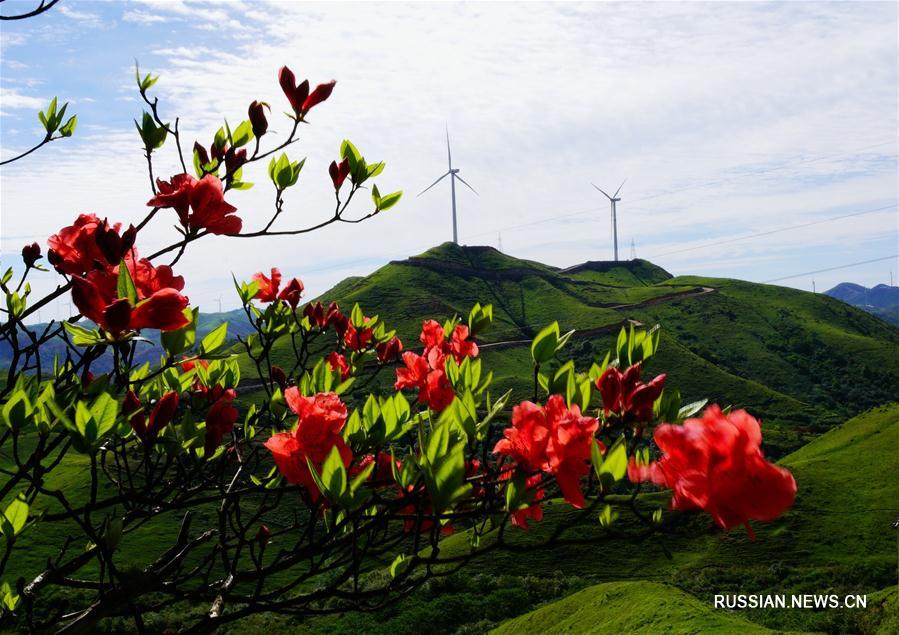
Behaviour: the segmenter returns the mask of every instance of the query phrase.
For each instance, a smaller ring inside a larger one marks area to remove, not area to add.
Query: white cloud
[[[75,21],[84,26],[97,27],[102,26],[103,22],[98,14],[73,9],[71,5],[63,3],[57,9],[59,13],[68,18]]]
[[[47,106],[48,102],[45,98],[30,96],[22,94],[15,90],[0,88],[0,106],[6,110],[27,109],[35,110],[36,109],[42,109]]]
[[[608,204],[588,183],[614,187],[628,176],[619,206],[621,251],[628,255],[631,238],[642,256],[897,202],[897,103],[896,6],[888,4],[787,3],[650,4],[361,4],[144,2],[128,4],[122,15],[143,14],[144,48],[153,52],[143,71],[162,75],[154,91],[166,116],[180,115],[184,139],[207,144],[224,117],[238,122],[253,98],[272,103],[270,144],[288,127],[280,113],[287,107],[275,78],[282,63],[313,83],[338,78],[333,98],[312,112],[301,142],[286,151],[292,158],[309,157],[297,187],[288,191],[282,228],[313,224],[330,214],[332,199],[326,169],[342,138],[351,138],[370,159],[385,159],[388,168],[379,179],[381,190],[405,189],[401,205],[370,222],[325,229],[317,236],[238,241],[221,238],[204,241],[178,265],[198,282],[188,290],[198,298],[210,288],[228,289],[230,271],[242,277],[274,265],[304,278],[312,296],[347,275],[368,273],[379,262],[420,252],[450,237],[449,191],[445,181],[419,199],[413,196],[446,170],[444,124],[449,124],[455,165],[481,195],[457,191],[461,240],[473,244],[494,244],[500,231],[506,252],[558,265],[606,257],[611,252]],[[113,219],[136,220],[148,195],[148,180],[133,130],[85,131],[76,153],[49,150],[34,159],[54,165],[54,187],[43,187],[25,174],[4,173],[4,210],[31,205],[32,192],[39,188],[43,225],[54,228],[70,221],[76,211],[99,208]],[[815,226],[803,231],[663,257],[660,263],[679,273],[698,271],[761,279],[827,265],[828,252],[848,263],[897,236],[897,215],[888,212]],[[260,227],[271,212],[271,193],[263,165],[246,169],[255,189],[229,194],[249,228]],[[152,248],[171,236],[171,223],[164,216],[145,233]],[[179,169],[168,143],[160,154],[156,175],[168,175]],[[98,196],[93,182],[97,173],[116,174],[117,187]],[[26,234],[32,221],[3,212],[11,235]],[[196,31],[218,24],[215,38]],[[134,100],[113,94],[107,100]]]

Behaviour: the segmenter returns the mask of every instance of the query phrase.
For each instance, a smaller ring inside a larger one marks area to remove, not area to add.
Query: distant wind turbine
[[[618,196],[620,191],[627,179],[626,178],[612,196],[610,195],[596,185],[591,183],[595,189],[599,191],[609,199],[611,204],[611,218],[614,249],[614,261],[619,261],[618,251],[617,228],[617,216],[616,203],[621,200]]]
[[[433,183],[417,195],[420,196],[433,187],[447,176],[451,176],[451,190],[452,210],[453,232],[453,243],[458,244],[455,181],[457,179],[477,195],[479,194],[458,174],[460,169],[452,167],[451,152],[448,131],[447,127],[446,135],[447,141],[448,163],[448,171],[441,176]]]

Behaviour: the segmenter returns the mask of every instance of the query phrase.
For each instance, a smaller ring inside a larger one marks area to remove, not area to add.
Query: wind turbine
[[[626,178],[612,196],[608,194],[596,185],[591,183],[595,189],[599,191],[609,199],[611,204],[611,218],[613,235],[614,253],[614,261],[619,261],[618,252],[617,227],[617,220],[616,203],[621,200],[618,196],[618,194],[623,186],[627,179]]]
[[[451,152],[448,131],[448,127],[446,132],[448,159],[448,171],[441,176],[433,183],[416,196],[420,196],[433,187],[447,176],[451,176],[451,191],[452,209],[453,231],[453,243],[458,244],[457,220],[456,207],[456,199],[455,180],[457,179],[477,195],[479,194],[458,174],[460,169],[452,167]]]

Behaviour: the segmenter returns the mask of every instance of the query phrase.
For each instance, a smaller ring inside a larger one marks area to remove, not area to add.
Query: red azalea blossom
[[[127,299],[118,297],[118,268],[107,270],[94,269],[85,276],[73,276],[72,298],[80,312],[108,332],[115,336],[125,331],[136,331],[146,328],[158,329],[164,331],[176,330],[188,324],[189,320],[183,313],[189,300],[178,292],[183,285],[183,277],[173,277],[168,267],[155,268],[145,259],[136,263],[127,261],[137,293],[137,301],[134,305]],[[164,282],[173,286],[161,286]]]
[[[376,351],[379,362],[386,363],[391,361],[396,358],[403,349],[403,345],[401,340],[395,336],[385,342],[379,342],[376,346]]]
[[[650,422],[653,418],[653,404],[661,395],[666,377],[665,373],[659,375],[648,383],[640,382],[641,365],[637,363],[626,369],[623,373],[618,368],[608,368],[595,383],[602,397],[604,412],[606,417],[613,413],[623,418],[628,416],[637,422]]]
[[[188,174],[175,175],[169,182],[157,179],[158,194],[146,204],[151,207],[174,208],[182,225],[189,231],[205,229],[208,233],[230,235],[239,233],[242,228],[242,220],[233,214],[237,209],[225,201],[221,179],[209,173],[199,180]]]
[[[106,256],[101,249],[97,237],[98,230],[102,227],[106,231],[113,231],[117,233],[122,225],[117,224],[111,227],[106,222],[100,220],[95,214],[80,214],[73,225],[65,227],[48,239],[48,261],[61,273],[73,275],[82,275],[95,269],[98,265],[102,268],[108,264]]]
[[[329,173],[335,190],[339,190],[349,174],[349,163],[347,159],[343,159],[340,164],[333,160],[329,167]]]
[[[336,83],[335,79],[319,85],[310,93],[308,79],[297,85],[294,74],[288,67],[284,66],[279,70],[279,83],[296,116],[300,118],[313,107],[326,100],[331,94]]]
[[[289,483],[303,485],[307,490],[313,503],[318,501],[321,495],[308,468],[307,457],[318,470],[333,448],[337,447],[345,466],[349,466],[352,460],[352,452],[341,435],[347,416],[346,406],[335,393],[320,393],[310,397],[303,397],[295,386],[285,390],[285,398],[291,410],[298,415],[298,421],[294,431],[274,434],[265,444],[272,454],[279,471]]]
[[[324,306],[319,302],[307,304],[303,312],[304,316],[308,318],[311,326],[318,327],[324,329],[327,325],[327,321]]]
[[[578,405],[566,406],[564,398],[560,395],[551,395],[545,407],[526,401],[513,408],[512,425],[504,431],[504,437],[494,447],[494,453],[510,457],[528,473],[542,471],[554,475],[566,501],[577,509],[583,507],[585,501],[580,486],[580,480],[590,469],[589,462],[593,444],[599,442],[593,438],[599,423],[595,418],[582,416]],[[604,452],[606,448],[600,443],[600,451]]]
[[[295,309],[298,304],[304,290],[304,286],[301,280],[297,278],[292,278],[278,294],[278,299],[285,302]]]
[[[204,369],[209,367],[209,361],[200,359],[202,360],[189,360],[181,362],[180,366],[181,366],[183,372],[187,372],[194,369],[198,364],[204,368]]]
[[[427,405],[432,410],[439,412],[445,409],[454,398],[455,394],[449,382],[442,365],[442,358],[439,354],[431,355],[432,360],[439,363],[436,367],[431,365],[428,358],[410,351],[403,353],[402,357],[405,367],[397,368],[395,387],[398,390],[405,388],[415,388],[419,390],[418,401]]]
[[[373,330],[369,327],[363,327],[357,328],[350,323],[345,330],[344,343],[348,349],[358,352],[366,348],[373,337]]]
[[[179,395],[175,392],[168,392],[161,397],[150,412],[148,423],[143,412],[135,412],[141,407],[139,397],[132,391],[127,392],[123,405],[123,413],[127,416],[134,413],[129,420],[129,424],[144,444],[152,443],[157,437],[160,431],[173,419],[179,403]]]
[[[672,490],[671,508],[683,510],[701,509],[712,515],[717,524],[726,530],[743,523],[753,538],[749,520],[773,520],[793,505],[797,489],[795,480],[789,471],[765,460],[760,446],[762,438],[759,422],[742,409],[725,415],[716,404],[708,407],[701,418],[688,419],[681,425],[664,424],[655,429],[654,438],[663,455],[659,460],[647,466],[629,465],[628,475],[632,480],[649,481]]]
[[[340,370],[341,380],[345,380],[350,376],[351,369],[345,356],[335,351],[328,356],[327,360],[332,371]]]
[[[278,295],[282,274],[278,268],[273,267],[271,270],[271,278],[267,277],[261,272],[253,274],[252,279],[258,283],[258,291],[253,298],[262,302],[272,302],[276,300]]]
[[[221,443],[225,435],[230,434],[238,417],[238,411],[231,403],[235,395],[234,390],[223,390],[220,396],[212,405],[207,413],[206,418],[205,454],[209,457]]]

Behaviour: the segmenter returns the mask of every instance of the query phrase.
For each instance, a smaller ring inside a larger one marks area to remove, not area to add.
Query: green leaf
[[[173,331],[163,331],[160,336],[162,345],[166,351],[170,356],[174,356],[190,350],[194,345],[196,341],[196,331],[199,312],[199,307],[192,308],[187,308],[183,310],[183,314],[190,320],[189,323],[180,329]]]
[[[210,332],[202,339],[200,347],[201,354],[209,354],[220,348],[226,340],[228,324],[227,322],[223,322],[223,323]]]
[[[5,523],[3,523],[3,533],[10,539],[21,533],[27,521],[29,510],[29,506],[20,495],[13,500],[3,513]]]
[[[252,123],[248,120],[243,122],[232,132],[232,143],[233,147],[238,148],[246,144],[254,138],[252,127]]]
[[[136,306],[138,302],[137,290],[129,270],[124,260],[122,260],[119,266],[119,270],[117,280],[117,296],[128,300],[132,307]]]
[[[381,199],[379,207],[380,211],[386,210],[394,206],[399,201],[402,196],[403,192],[402,191],[398,191],[390,194],[384,195]]]
[[[600,524],[604,527],[608,527],[612,525],[614,521],[618,518],[618,512],[612,509],[611,505],[606,504],[600,512],[599,517]]]
[[[26,424],[33,411],[28,394],[23,390],[17,390],[2,407],[2,417],[5,424],[14,430],[22,429]]]
[[[64,137],[68,137],[72,136],[75,130],[77,123],[77,115],[73,115],[59,130],[60,134]]]
[[[558,322],[553,322],[541,330],[534,339],[531,346],[531,353],[533,361],[537,364],[541,364],[549,361],[554,356],[559,340],[559,326]]]
[[[405,554],[398,554],[395,558],[391,564],[389,570],[391,578],[396,578],[404,567],[403,566],[406,561],[407,557]]]
[[[625,438],[621,436],[606,453],[599,468],[598,475],[605,488],[611,487],[614,483],[623,478],[627,470],[627,451]]]
[[[104,343],[104,340],[97,330],[92,330],[67,322],[63,322],[64,328],[72,339],[72,343],[77,346],[89,346]]]

